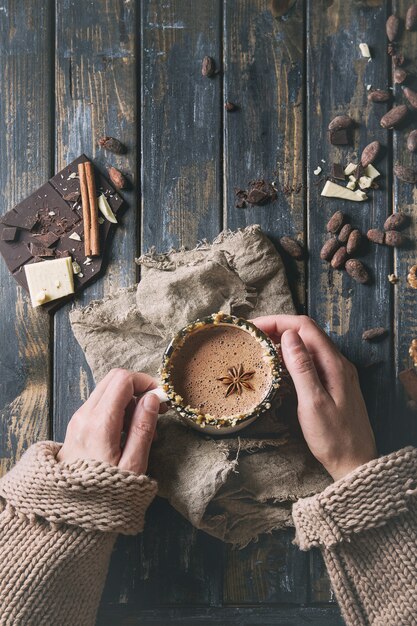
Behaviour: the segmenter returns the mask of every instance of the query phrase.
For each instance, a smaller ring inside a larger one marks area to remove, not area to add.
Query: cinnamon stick
[[[84,163],[87,182],[89,206],[90,222],[90,235],[91,255],[96,256],[100,254],[99,226],[98,217],[98,209],[96,189],[93,165],[90,161]]]
[[[83,217],[84,233],[84,247],[85,255],[88,256],[92,254],[91,247],[91,243],[90,232],[91,228],[90,211],[88,190],[86,173],[85,168],[85,163],[79,163],[78,167],[78,171],[80,182],[80,186],[82,202]]]

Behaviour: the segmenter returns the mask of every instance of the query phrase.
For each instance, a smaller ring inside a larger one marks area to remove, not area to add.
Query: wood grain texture
[[[210,626],[214,624],[221,626],[344,626],[345,623],[336,607],[313,607],[291,608],[274,606],[276,607],[266,607],[203,609],[170,609],[149,611],[132,611],[127,608],[123,609],[118,608],[108,612],[106,615],[100,614],[98,620],[98,626],[114,626],[117,622],[117,626],[169,626]]]
[[[385,424],[390,421],[393,407],[392,387],[387,386],[387,380],[393,380],[393,362],[392,345],[389,339],[377,344],[364,343],[361,339],[362,331],[379,325],[388,328],[392,334],[391,318],[392,289],[387,279],[391,267],[390,252],[385,247],[366,245],[363,261],[371,269],[372,285],[358,285],[343,272],[330,270],[328,264],[320,260],[319,253],[326,237],[325,231],[326,223],[335,210],[340,209],[346,213],[352,223],[366,233],[369,228],[382,225],[391,208],[389,158],[385,157],[376,165],[382,173],[381,189],[369,193],[370,201],[365,203],[352,203],[320,197],[325,176],[330,174],[331,163],[347,164],[350,159],[358,162],[362,149],[371,141],[378,139],[390,154],[389,133],[380,127],[380,118],[387,109],[385,104],[367,105],[367,85],[384,90],[389,85],[385,39],[386,3],[382,1],[344,3],[340,0],[309,2],[307,10],[307,130],[308,238],[309,258],[308,281],[308,312],[325,330],[346,356],[358,366],[363,390],[379,446],[385,449],[391,445]],[[347,113],[358,123],[354,133],[354,145],[350,148],[330,146],[327,127],[333,116]],[[316,601],[331,600],[332,595],[321,559],[318,553],[311,560],[311,600]],[[360,56],[359,45],[362,41],[368,43],[375,59],[369,63]],[[323,168],[323,176],[319,178],[312,173],[318,165]]]
[[[2,156],[2,166],[0,170],[0,214],[4,213],[43,183],[52,173],[52,151],[51,98],[53,65],[51,55],[53,3],[35,0],[29,4],[11,0],[2,3],[0,23],[0,82],[3,87],[0,96],[0,149]],[[49,433],[49,409],[50,397],[49,374],[50,321],[48,314],[32,308],[28,297],[10,275],[4,261],[0,260],[0,475],[10,468],[29,445],[38,440],[47,438]]]
[[[224,6],[224,100],[228,100],[238,105],[238,110],[230,113],[224,111],[224,176],[225,226],[234,229],[258,222],[273,241],[284,235],[294,236],[304,242],[305,232],[305,207],[303,146],[304,142],[304,3],[299,1],[285,18],[274,19],[265,0],[250,2],[228,0]],[[304,602],[307,596],[307,560],[290,541],[291,534],[283,532],[262,538],[260,544],[251,544],[245,550],[236,552],[227,546],[224,580],[225,584],[225,601],[231,604],[274,602]],[[259,178],[277,182],[278,198],[275,203],[266,206],[241,209],[236,208],[235,188],[245,188],[249,181]],[[304,262],[297,263],[283,255],[298,304],[302,306],[305,301]],[[284,194],[284,188],[295,190]]]
[[[285,18],[274,19],[268,8],[270,4],[265,0],[246,2],[229,0],[225,3],[224,18],[224,100],[228,100],[238,105],[238,110],[231,113],[224,111],[224,173],[225,225],[233,230],[257,222],[274,241],[284,235],[294,236],[304,243],[305,233],[304,145],[304,2],[299,0]],[[261,179],[275,182],[278,190],[277,201],[266,206],[241,209],[236,208],[235,188],[245,189],[250,180]],[[296,263],[283,254],[298,303],[302,307],[305,301],[304,263]]]
[[[200,238],[212,239],[218,234],[221,220],[221,76],[203,77],[201,71],[203,57],[207,55],[213,57],[218,67],[220,62],[220,1],[195,2],[190,0],[163,3],[156,0],[145,0],[142,4],[142,154],[143,158],[142,179],[142,219],[143,223],[142,246],[145,251],[153,245],[162,250],[180,246],[194,247]]]
[[[416,248],[417,234],[417,190],[415,186],[404,183],[394,178],[393,185],[393,210],[408,213],[410,220],[410,226],[403,232],[410,238],[411,244],[405,249],[396,249],[394,256],[394,271],[400,279],[399,283],[394,289],[395,294],[394,311],[394,345],[396,360],[396,373],[412,365],[408,350],[412,339],[417,337],[417,291],[413,289],[407,284],[406,277],[411,266],[417,264],[417,252]],[[417,445],[417,424],[416,413],[405,408],[407,400],[401,387],[398,383],[397,413],[393,423],[387,426],[392,434],[393,448],[401,447],[405,445]],[[417,155],[409,152],[406,147],[407,135],[412,129],[417,128],[417,112],[413,111],[409,118],[410,123],[405,130],[394,131],[393,146],[393,162],[417,169]],[[400,42],[400,49],[406,58],[405,69],[414,75],[408,85],[413,89],[417,91],[417,81],[416,77],[417,65],[417,32],[403,32]],[[393,4],[393,11],[404,19],[410,3],[396,0]],[[397,85],[395,89],[396,102],[407,102],[401,92],[401,88]]]

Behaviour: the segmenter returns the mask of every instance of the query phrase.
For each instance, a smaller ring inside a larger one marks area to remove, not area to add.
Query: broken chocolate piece
[[[31,242],[30,244],[29,242],[29,250],[32,256],[45,257],[54,257],[55,255],[54,251],[50,248],[40,245]]]
[[[72,202],[78,202],[80,198],[80,192],[75,191],[71,191],[63,196],[63,198],[65,201]]]
[[[349,135],[347,129],[340,129],[336,130],[331,130],[329,134],[330,136],[330,142],[331,144],[336,146],[341,145],[348,145],[351,143]]]
[[[37,244],[41,244],[42,246],[49,247],[55,244],[59,239],[59,235],[56,234],[51,231],[44,234],[37,235],[35,234],[31,236],[36,237],[35,243]]]
[[[20,203],[17,207],[9,211],[1,217],[0,221],[7,226],[13,227],[17,227],[26,230],[30,230],[34,227],[38,220],[36,213],[26,213],[22,207],[23,203]]]
[[[346,177],[345,176],[343,165],[336,163],[332,165],[331,176],[336,179],[344,181]]]
[[[17,232],[17,228],[15,227],[7,227],[2,230],[1,237],[3,241],[13,242],[16,238]]]

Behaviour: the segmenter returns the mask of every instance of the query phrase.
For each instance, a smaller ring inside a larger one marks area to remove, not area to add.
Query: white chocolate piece
[[[346,187],[351,190],[354,191],[356,187],[356,181],[354,181],[350,180],[347,184]]]
[[[364,175],[359,178],[358,182],[360,189],[369,189],[372,183],[372,178],[369,177]]]
[[[322,172],[322,168],[320,166],[316,166],[318,167],[314,170],[314,174],[316,175],[318,175]]]
[[[359,46],[360,51],[363,58],[370,59],[372,58],[370,50],[368,44],[364,43],[360,43]]]
[[[101,194],[98,198],[98,207],[101,212],[106,219],[112,223],[118,224],[116,223],[118,223],[116,218],[104,194]]]
[[[374,180],[380,176],[380,172],[371,164],[367,166],[364,171],[365,176],[369,177],[372,181]]]
[[[72,261],[70,257],[45,261],[24,265],[32,306],[37,307],[43,304],[65,296],[74,293],[74,285],[72,265]]]
[[[77,275],[79,275],[81,272],[81,268],[77,261],[72,261],[72,265],[73,273]]]
[[[367,195],[361,191],[353,191],[346,187],[336,184],[331,181],[327,181],[321,193],[322,196],[327,197],[333,197],[357,202],[362,201],[367,199]]]
[[[344,174],[347,176],[351,175],[356,169],[357,165],[353,163],[349,163],[346,167],[344,171]]]
[[[77,232],[73,232],[68,238],[76,241],[81,241],[81,237],[80,236]]]

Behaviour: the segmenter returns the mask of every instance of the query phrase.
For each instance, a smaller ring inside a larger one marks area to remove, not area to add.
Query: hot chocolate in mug
[[[282,386],[282,363],[278,348],[269,337],[249,321],[220,312],[188,324],[171,341],[164,354],[160,374],[161,386],[155,391],[160,399],[176,410],[182,420],[192,427],[206,433],[218,435],[233,433],[249,425],[263,412],[271,407],[271,402],[279,403],[279,392]]]

